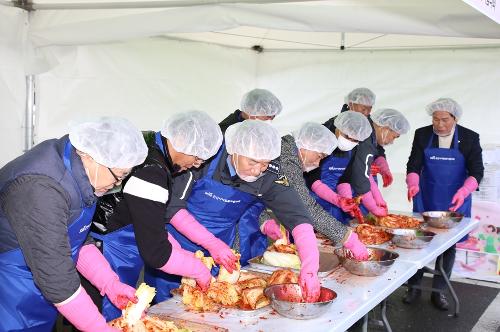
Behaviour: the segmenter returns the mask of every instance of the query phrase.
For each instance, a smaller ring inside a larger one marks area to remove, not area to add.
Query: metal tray
[[[228,316],[242,318],[250,318],[257,317],[272,311],[271,304],[258,309],[253,310],[249,309],[248,310],[237,308],[220,306],[220,309],[216,312],[200,312],[192,311],[193,313],[198,314],[207,314],[212,313],[224,316]],[[182,294],[172,292],[172,296],[171,300],[178,302],[180,306],[185,306],[182,302]]]
[[[415,228],[393,228],[384,226],[374,225],[369,224],[374,227],[387,232],[388,233],[395,235],[404,236],[408,236],[414,234],[414,232],[420,230],[425,226],[425,222],[421,222],[419,227]],[[348,225],[354,228],[355,228],[359,225],[357,222],[351,221]]]
[[[319,268],[318,277],[323,278],[329,275],[340,263],[339,258],[333,253],[320,251]],[[258,256],[253,258],[248,261],[249,266],[244,267],[248,270],[259,272],[262,272],[270,274],[277,270],[284,269],[284,267],[280,267],[266,264],[262,263],[262,256]],[[299,274],[300,270],[290,268],[289,269]]]

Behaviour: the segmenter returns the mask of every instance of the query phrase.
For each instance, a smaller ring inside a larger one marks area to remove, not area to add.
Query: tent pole
[[[59,3],[33,3],[31,8],[35,10],[73,9],[120,9],[143,8],[161,8],[184,7],[207,5],[228,4],[260,4],[283,3],[297,2],[318,1],[316,0],[181,0],[173,1],[165,0],[161,1],[141,1],[119,2],[104,2],[82,3],[67,3],[63,2]]]
[[[35,100],[35,75],[27,75],[26,78],[26,98],[25,121],[25,147],[24,152],[26,152],[32,148],[34,144],[34,134]]]

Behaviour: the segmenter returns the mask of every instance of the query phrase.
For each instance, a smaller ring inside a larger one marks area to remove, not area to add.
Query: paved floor
[[[401,300],[406,291],[406,287],[402,287],[395,291],[388,299],[387,316],[393,331],[424,332],[444,331],[465,332],[473,331],[478,332],[500,332],[500,284],[466,279],[453,279],[452,282],[460,300],[461,312],[459,316],[454,318],[451,312],[444,312],[434,308],[429,299],[430,293],[424,292],[419,300],[411,305],[403,304]],[[378,326],[372,321],[367,330],[372,331],[385,331],[384,327]],[[377,308],[369,314],[371,319],[380,319],[380,309]],[[360,325],[355,325],[348,331],[353,332],[361,331]],[[424,284],[430,284],[430,278],[424,278]]]

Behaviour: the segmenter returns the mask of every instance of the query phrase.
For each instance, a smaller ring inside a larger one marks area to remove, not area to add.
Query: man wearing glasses
[[[101,196],[129,173],[131,168],[143,162],[147,154],[147,147],[139,130],[126,120],[115,118],[103,118],[73,126],[67,135],[61,138],[44,141],[0,169],[0,280],[0,306],[1,310],[0,331],[51,331],[59,312],[80,331],[118,331],[108,325],[81,284],[77,270],[116,305],[121,306],[135,300],[135,288],[121,282],[97,248],[88,237],[90,225],[95,208],[96,196]]]

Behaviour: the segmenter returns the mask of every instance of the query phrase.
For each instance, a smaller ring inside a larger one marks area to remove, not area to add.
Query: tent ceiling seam
[[[418,51],[441,50],[463,50],[486,49],[500,49],[500,43],[496,44],[479,44],[457,45],[447,45],[425,46],[398,46],[376,47],[364,47],[355,48],[351,47],[344,50],[339,49],[338,47],[334,47],[326,49],[291,49],[267,48],[263,51],[276,53],[283,52],[343,52],[347,51],[358,52],[391,51]],[[197,43],[201,43],[211,45],[215,45],[231,49],[246,50],[251,50],[251,47],[237,46],[214,42],[202,41],[198,41],[190,39],[165,35],[154,38],[160,38],[182,42]],[[252,38],[258,38],[257,36]]]
[[[262,36],[256,37],[258,36],[252,36],[240,34],[230,33],[217,31],[213,31],[212,33],[217,34],[233,36],[240,37],[244,37],[248,38],[259,39],[260,41],[265,40],[281,42],[285,42],[300,45],[306,45],[317,46],[333,48],[337,48],[339,46],[337,45],[329,45],[313,43],[301,42],[282,39],[270,38]]]

